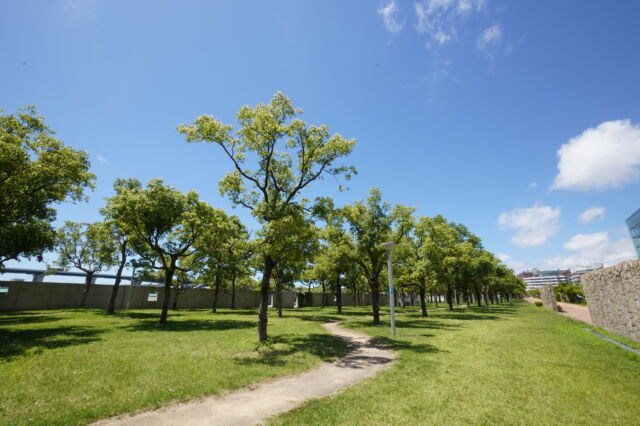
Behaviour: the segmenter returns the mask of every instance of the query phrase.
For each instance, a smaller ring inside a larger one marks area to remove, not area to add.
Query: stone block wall
[[[640,260],[632,260],[607,268],[585,274],[581,278],[581,285],[585,293],[592,319],[595,325],[634,340],[640,341]]]
[[[556,301],[555,288],[551,285],[544,285],[539,288],[540,292],[540,296],[542,300],[544,306],[554,311],[559,311],[558,306]]]

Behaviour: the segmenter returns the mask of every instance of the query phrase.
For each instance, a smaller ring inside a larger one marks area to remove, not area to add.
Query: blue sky
[[[344,1],[229,1],[61,1],[2,2],[0,17],[1,60],[0,75],[0,104],[7,113],[34,103],[63,142],[90,153],[98,184],[88,203],[60,205],[57,220],[95,221],[116,177],[135,177],[143,181],[158,177],[182,190],[194,189],[215,206],[230,210],[229,202],[218,196],[217,182],[231,166],[216,146],[186,144],[175,128],[206,112],[231,124],[240,105],[268,102],[275,91],[282,91],[305,111],[303,119],[313,124],[327,123],[331,130],[358,141],[350,162],[360,170],[346,193],[335,193],[336,182],[330,179],[313,186],[306,196],[333,195],[340,204],[363,198],[371,187],[380,187],[386,200],[416,207],[419,215],[442,214],[450,220],[463,223],[482,238],[486,246],[518,271],[528,267],[577,267],[590,262],[613,264],[634,256],[623,220],[639,207],[640,161],[640,55],[640,2],[564,1],[511,2],[502,0]],[[239,208],[232,211],[250,223],[248,212]],[[20,262],[17,267],[38,266],[32,262]]]

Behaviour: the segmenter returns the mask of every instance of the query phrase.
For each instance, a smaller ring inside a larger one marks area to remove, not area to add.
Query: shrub
[[[543,303],[540,301],[536,301],[535,304],[536,306],[541,307],[543,306]]]

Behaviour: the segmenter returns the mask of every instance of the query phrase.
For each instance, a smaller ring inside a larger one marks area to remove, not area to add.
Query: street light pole
[[[387,242],[380,245],[387,251],[388,259],[388,271],[389,293],[390,314],[391,332],[392,336],[396,337],[395,322],[395,300],[393,280],[392,265],[392,252],[396,245],[396,243],[391,242]]]

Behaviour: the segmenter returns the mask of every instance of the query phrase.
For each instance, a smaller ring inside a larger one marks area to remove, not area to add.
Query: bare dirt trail
[[[572,304],[568,303],[561,302],[557,302],[558,306],[562,307],[562,312],[558,312],[562,315],[584,322],[590,325],[593,325],[588,306]],[[535,303],[537,301],[541,301],[541,299],[530,297],[523,299],[526,301],[531,303]]]
[[[372,376],[391,365],[395,355],[393,351],[388,348],[373,344],[369,336],[339,327],[337,323],[322,324],[326,329],[346,342],[349,348],[347,355],[331,363],[327,363],[299,375],[285,377],[260,384],[252,388],[246,388],[218,397],[213,396],[193,402],[175,404],[153,411],[143,412],[129,416],[102,420],[95,424],[102,425],[251,425],[260,423],[269,417],[288,411],[309,399],[318,398],[330,395]]]

